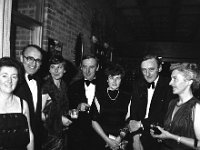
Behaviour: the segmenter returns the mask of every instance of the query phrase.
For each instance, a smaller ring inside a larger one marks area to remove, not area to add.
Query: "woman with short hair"
[[[177,64],[173,64],[170,68],[172,71],[170,84],[173,89],[173,93],[178,95],[178,98],[171,100],[165,120],[164,124],[164,128],[157,126],[156,130],[159,129],[162,133],[155,133],[154,129],[151,130],[151,134],[154,138],[158,138],[159,141],[162,141],[163,145],[162,150],[191,150],[198,147],[200,148],[200,120],[199,122],[200,114],[200,101],[196,98],[195,98],[193,94],[194,90],[198,89],[199,85],[199,69],[197,64],[193,63],[178,63]]]

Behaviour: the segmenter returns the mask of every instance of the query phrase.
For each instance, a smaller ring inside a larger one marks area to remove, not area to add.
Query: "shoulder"
[[[42,88],[45,88],[43,87],[47,88],[52,84],[54,84],[52,79],[50,78],[46,78],[48,79],[43,80]]]
[[[195,107],[199,107],[200,109],[200,100],[194,97],[192,99],[194,102]]]
[[[147,89],[147,85],[144,79],[140,78],[136,78],[138,79],[134,79],[133,82],[132,91],[133,95],[137,95],[140,94],[138,95],[146,93]]]
[[[122,96],[124,100],[130,101],[132,98],[132,97],[131,93],[121,90],[120,91],[121,98]]]
[[[199,118],[200,114],[200,100],[199,100],[195,98],[195,103],[193,108],[196,115],[197,114]]]
[[[22,100],[24,110],[27,111],[28,109],[28,103],[24,100]]]
[[[178,102],[178,98],[175,98],[171,100],[170,99],[169,106],[173,106],[174,105]]]
[[[158,82],[163,84],[164,85],[170,86],[169,85],[169,83],[171,79],[168,77],[160,75],[159,78]]]
[[[85,79],[79,79],[75,81],[69,85],[69,89],[72,88],[83,86],[84,80]]]
[[[144,78],[142,77],[136,77],[133,81],[133,85],[135,86],[142,87],[146,86],[146,82]]]
[[[195,107],[200,110],[200,103],[199,102],[195,104]]]
[[[128,92],[120,89],[120,93],[124,95],[124,96],[131,97],[131,93]]]
[[[27,104],[26,100],[22,99],[19,97],[15,95],[14,95],[16,100],[18,101],[21,106],[22,108],[23,106],[22,110],[23,108],[23,113],[27,113],[25,112],[29,111],[28,102]]]

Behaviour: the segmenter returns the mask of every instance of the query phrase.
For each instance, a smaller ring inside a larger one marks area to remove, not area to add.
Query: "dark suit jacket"
[[[84,83],[84,79],[83,78],[76,81],[71,85],[69,87],[68,91],[69,103],[69,107],[70,109],[77,108],[78,104],[83,103],[83,102],[87,103],[87,99],[85,93]],[[107,87],[107,84],[105,78],[97,78],[96,81],[96,91]]]
[[[141,120],[144,127],[144,131],[142,135],[143,137],[148,136],[147,140],[143,140],[148,142],[151,137],[149,133],[149,128],[151,123],[159,123],[162,127],[164,119],[164,118],[167,111],[169,102],[174,96],[172,93],[172,89],[169,85],[170,79],[162,76],[159,76],[159,79],[156,86],[151,102],[149,110],[149,115],[148,119],[145,119],[146,108],[147,104],[147,85],[144,80],[145,79],[139,79],[141,80],[134,81],[133,90],[133,95],[131,109],[131,119],[140,121]],[[146,142],[142,143],[145,144],[145,143]]]
[[[70,109],[77,108],[78,104],[83,103],[83,102],[87,103],[87,99],[85,93],[84,83],[84,79],[82,79],[75,81],[70,87],[69,85],[68,94],[67,92],[69,99],[69,107]]]
[[[37,94],[38,99],[37,104],[36,111],[34,111],[34,107],[32,95],[29,87],[25,79],[23,79],[22,83],[17,87],[14,93],[22,99],[26,101],[27,101],[29,108],[30,118],[30,122],[31,126],[34,136],[35,139],[34,139],[37,146],[42,144],[37,142],[40,142],[37,140],[41,139],[42,124],[41,117],[42,100],[41,87],[41,82],[39,78],[36,78],[37,85],[38,89],[38,96]]]
[[[93,145],[91,144],[95,143],[90,141],[93,140],[96,133],[94,131],[91,125],[91,118],[89,113],[85,112],[79,112],[79,116],[77,120],[73,121],[73,122],[69,129],[69,144],[71,149],[88,150],[92,150]],[[80,79],[76,81],[71,85],[69,86],[67,94],[68,94],[69,102],[69,108],[72,109],[77,108],[78,104],[83,103],[83,102],[87,103],[87,99],[85,93],[84,83],[84,79]],[[106,80],[102,80],[97,78],[96,81],[96,91],[104,87],[105,83]]]

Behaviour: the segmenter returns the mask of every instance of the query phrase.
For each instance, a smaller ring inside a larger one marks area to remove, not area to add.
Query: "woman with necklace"
[[[102,150],[105,149],[109,149],[116,150],[120,148],[121,139],[120,134],[120,129],[124,127],[126,123],[126,121],[129,116],[129,111],[131,99],[131,95],[121,90],[120,87],[121,81],[125,74],[124,70],[121,65],[115,64],[111,64],[105,71],[107,78],[108,85],[107,89],[99,90],[96,93],[95,98],[91,107],[92,125],[94,129],[97,133],[97,144],[96,149]]]
[[[199,86],[199,70],[197,65],[192,63],[180,63],[176,64],[173,64],[170,68],[172,71],[170,84],[173,89],[173,93],[178,95],[178,99],[174,99],[170,102],[167,114],[165,120],[164,124],[164,128],[157,126],[157,127],[161,132],[159,135],[154,132],[156,130],[151,130],[151,134],[154,138],[158,138],[159,141],[162,141],[163,145],[162,150],[190,150],[200,148],[200,120],[199,122],[200,116],[200,104],[199,100],[194,97],[193,94],[194,90],[197,90]]]
[[[21,66],[18,61],[8,57],[4,57],[0,59],[0,149],[5,150],[34,150],[34,138],[30,125],[29,109],[26,101],[13,94],[18,82],[22,81],[21,80],[22,75]]]
[[[44,125],[47,130],[47,138],[44,143],[43,146],[43,150],[63,150],[66,146],[66,138],[65,131],[72,122],[72,121],[67,118],[64,114],[67,114],[68,110],[67,88],[65,82],[63,81],[63,77],[66,72],[66,63],[62,56],[58,55],[55,55],[50,58],[49,63],[49,69],[50,75],[45,82],[42,89],[42,118],[44,122]]]

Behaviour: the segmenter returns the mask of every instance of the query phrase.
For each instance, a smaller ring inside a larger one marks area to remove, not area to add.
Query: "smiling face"
[[[187,90],[190,89],[192,82],[192,80],[185,79],[187,78],[184,76],[184,73],[177,70],[173,70],[172,74],[171,75],[171,80],[169,84],[170,85],[172,86],[173,90],[173,94],[177,94],[179,95],[183,93]]]
[[[142,62],[141,65],[141,70],[145,80],[149,83],[154,82],[158,76],[159,72],[163,69],[162,68],[160,65],[159,67],[157,62],[153,57],[152,59],[148,59]]]
[[[82,67],[81,67],[84,78],[88,80],[93,80],[95,76],[96,72],[98,69],[98,65],[96,59],[92,58],[88,58],[90,59],[84,59],[82,62]]]
[[[50,66],[50,70],[49,71],[51,75],[54,80],[60,80],[63,76],[66,71],[65,72],[64,64],[62,63],[58,63],[60,64],[51,64]]]
[[[16,68],[12,67],[11,67],[4,66],[0,68],[0,92],[6,93],[10,93],[13,92],[17,84],[18,78],[18,72]]]
[[[39,69],[41,65],[41,63],[42,55],[40,51],[34,47],[28,47],[24,53],[22,57],[21,55],[21,60],[23,64],[25,70],[27,74],[31,74],[31,75],[36,73]]]

